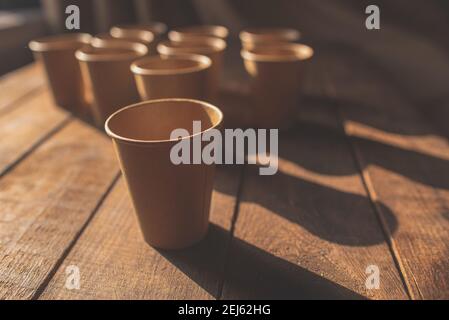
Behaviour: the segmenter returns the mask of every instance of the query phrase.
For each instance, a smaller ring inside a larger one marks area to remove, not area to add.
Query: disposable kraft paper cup
[[[86,115],[88,109],[86,105],[86,89],[81,76],[80,67],[75,57],[75,51],[91,42],[91,37],[89,34],[79,33],[73,33],[54,36],[50,36],[34,40],[29,43],[29,47],[33,52],[35,57],[38,62],[42,63],[52,95],[56,104],[77,115]]]
[[[142,100],[147,100],[167,98],[186,98],[202,100],[207,99],[208,89],[207,76],[211,65],[211,61],[208,57],[199,55],[186,54],[178,56],[172,56],[168,58],[164,58],[157,56],[140,59],[131,65],[131,69],[134,74],[139,94]]]
[[[301,39],[301,35],[298,30],[286,28],[249,28],[240,32],[239,36],[242,44],[243,49],[252,49],[259,45],[273,45],[282,42],[295,42]]]
[[[285,129],[291,126],[294,122],[296,111],[299,106],[301,83],[302,78],[304,74],[305,61],[309,60],[314,54],[313,49],[305,45],[297,44],[283,44],[283,45],[260,47],[249,50],[242,50],[241,54],[244,60],[245,67],[250,77],[250,81],[252,108],[254,111],[253,119],[255,127],[266,128],[274,128]]]
[[[196,100],[182,99],[163,99],[144,102],[121,109],[109,117],[105,125],[106,132],[112,139],[125,180],[146,242],[152,246],[164,249],[178,249],[187,247],[201,240],[207,233],[215,167],[211,165],[201,164],[173,164],[170,158],[171,148],[182,139],[190,142],[206,132],[221,125],[223,117],[222,112],[213,105]],[[183,127],[191,134],[193,121],[201,121],[202,131],[194,135],[188,135],[182,138],[170,140],[171,131]]]
[[[90,44],[92,46],[96,48],[100,48],[107,47],[114,43],[118,45],[123,42],[127,43],[131,42],[135,42],[142,43],[139,41],[135,41],[123,39],[114,38],[110,33],[101,33],[92,37]]]
[[[156,41],[159,41],[166,33],[168,29],[167,25],[163,23],[159,22],[150,22],[152,23],[138,24],[123,24],[115,25],[114,28],[125,30],[129,29],[134,30],[144,30],[152,32],[154,36]]]
[[[154,34],[150,31],[146,30],[126,28],[122,28],[116,26],[111,28],[110,35],[114,38],[119,39],[136,42],[139,42],[146,45],[148,49],[148,54],[156,53],[155,50],[155,46],[154,42],[155,38]]]
[[[117,38],[113,37],[110,33],[101,33],[92,37],[90,44],[92,46],[96,48],[100,48],[109,47],[112,45],[116,45],[117,46],[121,45],[125,45],[130,42],[135,42],[143,44],[146,46],[148,51],[148,46],[144,43],[141,41],[129,40],[131,39]]]
[[[122,43],[137,42],[143,44],[147,47],[149,56],[151,50],[155,51],[154,46],[154,35],[148,31],[134,30],[128,30],[125,32],[115,32],[113,36],[111,33],[102,33],[95,35],[92,39],[90,44],[94,47],[101,48],[106,46],[106,47],[112,43]]]
[[[168,38],[173,41],[179,41],[186,40],[192,37],[203,36],[220,38],[224,40],[228,38],[229,32],[227,28],[223,26],[213,25],[200,25],[196,26],[192,26],[180,28],[173,30],[168,33]]]
[[[112,41],[108,43],[104,43],[102,47],[87,46],[77,51],[75,55],[79,61],[83,78],[92,93],[92,111],[97,125],[102,127],[106,119],[117,110],[128,105],[140,101],[139,97],[132,72],[131,73],[130,67],[133,61],[146,55],[148,51],[147,47],[140,43],[120,41]]]
[[[208,81],[209,93],[208,95],[210,100],[215,100],[218,94],[221,75],[222,74],[223,66],[224,52],[227,46],[225,41],[219,38],[207,37],[195,37],[187,40],[179,41],[163,41],[159,43],[157,50],[162,57],[168,57],[185,53],[205,55],[211,59],[212,65],[209,70]]]
[[[156,47],[158,43],[162,40],[168,29],[167,25],[163,23],[159,22],[150,22],[152,23],[138,24],[122,24],[116,25],[111,29],[111,33],[114,30],[120,30],[124,31],[129,30],[137,30],[148,31],[152,33],[154,38],[152,42],[148,45],[149,49],[149,54],[152,55],[157,53]]]

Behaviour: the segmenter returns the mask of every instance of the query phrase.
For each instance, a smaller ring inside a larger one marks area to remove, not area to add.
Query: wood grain
[[[29,299],[33,297],[46,280],[70,246],[119,172],[113,153],[109,139],[102,134],[78,121],[73,121],[37,149],[0,180],[0,299]]]
[[[70,116],[64,111],[53,106],[48,91],[41,91],[28,98],[17,103],[14,109],[0,117],[0,176],[2,176],[8,169],[22,158],[59,128],[66,123]]]
[[[40,298],[45,299],[212,299],[218,297],[221,289],[225,256],[230,238],[229,230],[235,206],[236,196],[240,175],[240,168],[220,168],[217,173],[211,213],[212,224],[207,237],[199,244],[189,249],[176,252],[157,250],[149,246],[143,240],[124,183],[121,179],[62,264]],[[65,268],[71,265],[79,266],[81,278],[80,290],[69,290],[65,288],[66,275]]]
[[[223,299],[299,299],[361,299],[365,298],[382,299],[407,299],[406,293],[373,207],[356,166],[348,143],[342,132],[332,102],[321,95],[304,101],[299,116],[302,122],[292,131],[280,133],[279,154],[279,172],[273,176],[260,176],[255,167],[249,167],[245,174],[240,205],[230,252],[223,291]],[[368,265],[378,265],[381,275],[381,286],[379,290],[368,290],[365,285],[368,276],[365,272]],[[392,229],[397,228],[394,216],[390,213],[388,222]],[[310,71],[316,74],[320,72],[319,63],[311,67]],[[316,79],[315,87],[323,80],[321,72],[321,78]],[[318,94],[321,90],[316,87],[313,93]]]
[[[44,87],[44,78],[40,68],[37,64],[31,64],[9,74],[5,75],[0,78],[0,114],[14,106],[14,103],[25,98],[36,91],[40,88]]]
[[[355,54],[351,55],[351,64],[344,63],[347,52],[330,63],[329,71],[334,93],[345,121],[345,130],[350,137],[367,182],[372,186],[371,196],[386,205],[397,219],[397,230],[391,230],[388,226],[384,227],[391,239],[391,245],[396,255],[411,295],[416,299],[449,299],[449,144],[446,138],[440,135],[412,105],[395,88],[377,66]],[[379,213],[381,219],[385,218],[385,211],[380,208]]]

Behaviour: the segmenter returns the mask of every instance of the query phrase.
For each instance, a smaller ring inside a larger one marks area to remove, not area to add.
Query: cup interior
[[[201,132],[214,128],[220,125],[223,118],[222,112],[216,107],[208,103],[195,100],[185,99],[164,99],[143,102],[122,109],[110,116],[105,125],[106,131],[111,137],[125,142],[144,143],[174,142],[179,140],[171,140],[170,136],[173,130],[178,129],[186,129],[190,134],[182,138],[188,138],[192,136],[192,131],[193,121],[201,121]]]
[[[205,56],[195,55],[182,55],[178,56],[174,56],[169,58],[154,57],[144,58],[137,61],[132,64],[131,69],[135,74],[150,75],[165,75],[187,73],[199,71],[208,68],[211,64],[211,60]]]

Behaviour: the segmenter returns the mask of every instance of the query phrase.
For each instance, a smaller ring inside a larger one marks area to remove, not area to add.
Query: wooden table
[[[0,299],[211,299],[278,298],[420,299],[449,298],[449,142],[413,107],[380,70],[364,57],[335,50],[323,50],[314,59],[304,89],[304,101],[298,112],[297,129],[280,135],[280,154],[279,173],[273,176],[259,176],[253,166],[222,166],[217,173],[211,216],[211,228],[206,240],[191,249],[175,252],[157,250],[146,245],[142,239],[109,139],[103,134],[53,105],[39,69],[33,64],[0,79]],[[376,265],[380,272],[380,288],[366,288],[367,267]],[[72,265],[80,269],[80,290],[65,287]]]

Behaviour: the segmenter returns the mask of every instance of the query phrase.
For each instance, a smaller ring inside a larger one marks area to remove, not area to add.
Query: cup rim
[[[157,56],[148,57],[139,59],[132,63],[131,68],[130,66],[132,72],[137,75],[169,75],[186,74],[198,72],[209,68],[212,63],[211,59],[206,56],[202,55],[190,54],[182,54],[178,55],[174,55],[167,59]],[[142,65],[155,60],[176,60],[193,61],[197,63],[197,65],[192,67],[188,67],[175,69],[155,69],[147,68]]]
[[[258,42],[262,41],[262,42],[268,38],[281,41],[293,41],[291,42],[298,41],[301,37],[301,32],[296,29],[292,28],[272,27],[253,27],[251,28],[247,28],[243,30],[239,33],[239,37],[241,41],[245,43],[250,42]]]
[[[144,30],[149,31],[156,35],[162,35],[166,33],[168,29],[168,27],[165,23],[161,22],[149,22],[151,23],[135,24],[119,24],[112,26],[117,28],[126,29],[131,29]]]
[[[195,51],[195,48],[201,47],[201,54],[210,54],[223,51],[225,50],[227,46],[226,42],[223,39],[212,37],[196,36],[183,40],[179,41],[167,40],[162,41],[158,44],[157,49],[158,53],[161,54],[170,55],[184,53],[188,53],[192,50]],[[182,43],[186,45],[185,47],[177,47],[173,44],[182,44]],[[185,44],[192,44],[188,46]],[[181,49],[181,52],[178,50]]]
[[[91,39],[90,45],[96,48],[102,48],[112,43],[120,44],[121,43],[128,43],[131,41],[121,38],[116,38],[112,37],[109,33],[101,33],[103,34],[98,34],[92,37],[92,41]]]
[[[154,33],[148,30],[125,28],[115,26],[110,29],[110,30],[109,34],[114,38],[121,40],[123,39],[124,40],[131,39],[130,36],[131,36],[133,41],[141,41],[147,44],[149,44],[153,42],[155,38]]]
[[[249,61],[264,62],[279,62],[304,61],[309,59],[313,57],[315,53],[311,47],[307,45],[295,43],[284,43],[276,45],[263,45],[250,49],[242,49],[241,54],[242,58]],[[290,55],[284,55],[268,54],[258,53],[257,51],[264,49],[289,49],[295,52]]]
[[[168,34],[168,38],[173,41],[179,41],[185,38],[188,38],[198,36],[216,37],[225,40],[229,35],[229,29],[224,26],[220,25],[194,25],[190,26],[181,27],[171,30]],[[204,33],[200,32],[204,29]],[[209,30],[209,32],[206,31]]]
[[[195,137],[203,134],[213,129],[220,127],[223,121],[223,114],[221,110],[217,107],[207,102],[199,100],[182,98],[166,98],[160,99],[150,100],[130,105],[120,109],[115,112],[108,117],[104,125],[107,135],[114,139],[118,140],[125,143],[141,145],[151,146],[174,143],[184,140],[191,139]],[[184,102],[192,103],[204,106],[211,109],[218,114],[219,118],[217,123],[200,132],[186,136],[176,139],[150,140],[146,140],[134,139],[121,136],[113,132],[109,125],[113,118],[126,110],[143,106],[149,106],[153,104],[164,103],[167,102],[186,103]]]
[[[35,52],[42,52],[54,50],[64,50],[78,48],[82,45],[86,45],[90,43],[92,36],[87,33],[68,33],[64,34],[54,35],[41,37],[30,41],[28,45],[31,50]]]
[[[113,38],[112,41],[103,40],[104,41],[103,45],[98,47],[92,45],[83,47],[75,52],[75,56],[79,61],[88,62],[111,61],[123,61],[136,59],[145,55],[149,52],[147,46],[141,43],[122,40],[116,43]],[[94,54],[85,51],[89,49],[93,49],[97,50],[106,49],[127,49],[133,52],[128,53],[120,54]]]

